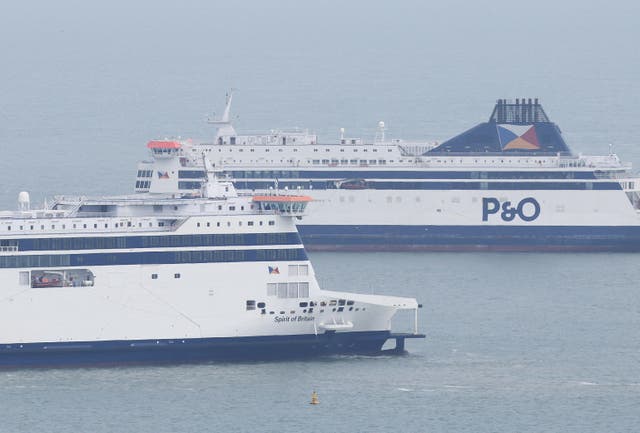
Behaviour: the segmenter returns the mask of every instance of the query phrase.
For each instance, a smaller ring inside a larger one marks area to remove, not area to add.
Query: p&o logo
[[[508,222],[512,221],[518,216],[523,222],[530,222],[536,220],[540,214],[540,204],[534,197],[527,197],[519,201],[517,205],[512,207],[512,201],[505,201],[502,203],[497,198],[491,197],[484,197],[482,200],[482,221],[485,222],[489,220],[489,216],[491,215],[500,213],[500,217],[503,221]]]

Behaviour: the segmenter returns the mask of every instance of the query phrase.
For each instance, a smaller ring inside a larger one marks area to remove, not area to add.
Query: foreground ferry
[[[550,121],[538,100],[498,101],[489,120],[443,143],[411,142],[385,139],[385,125],[381,122],[374,142],[342,136],[338,144],[320,144],[316,136],[305,131],[275,131],[262,135],[238,135],[229,121],[231,101],[229,96],[223,118],[211,122],[218,128],[215,140],[209,143],[186,140],[159,140],[148,143],[154,159],[139,164],[136,185],[137,192],[176,190],[197,194],[204,176],[199,155],[204,153],[226,172],[237,188],[256,192],[283,189],[313,191],[312,215],[297,223],[306,248],[317,250],[511,250],[640,251],[640,181],[616,155],[586,156],[572,153],[562,137],[558,126]],[[168,168],[170,154],[180,158],[181,165],[177,171]]]
[[[405,338],[424,337],[415,331],[405,334],[391,334],[391,320],[399,310],[414,310],[416,321],[418,305],[414,299],[320,290],[293,220],[302,216],[310,197],[287,195],[237,195],[231,183],[206,178],[198,199],[182,194],[146,194],[107,198],[59,197],[43,209],[30,210],[28,194],[20,193],[20,211],[0,213],[0,366],[8,367],[205,361],[219,359],[245,359],[351,353],[378,354],[387,339],[396,339],[396,351],[402,352]]]

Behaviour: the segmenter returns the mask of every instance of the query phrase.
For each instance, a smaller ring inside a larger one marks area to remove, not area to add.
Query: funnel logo
[[[531,222],[538,218],[540,214],[540,204],[532,197],[527,197],[523,199],[515,206],[512,206],[512,201],[506,201],[502,203],[496,198],[492,197],[484,197],[482,203],[482,221],[485,222],[489,220],[489,216],[500,213],[500,217],[502,221],[509,222],[513,221],[518,216],[523,222]]]
[[[535,127],[534,125],[518,125],[505,124],[497,126],[498,136],[503,150],[536,150],[540,149],[540,145],[538,139]]]

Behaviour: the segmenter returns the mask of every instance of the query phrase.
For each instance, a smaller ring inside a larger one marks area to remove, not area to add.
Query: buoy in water
[[[316,391],[313,391],[312,393],[311,400],[310,404],[313,405],[318,405],[319,403],[318,395],[317,395]]]

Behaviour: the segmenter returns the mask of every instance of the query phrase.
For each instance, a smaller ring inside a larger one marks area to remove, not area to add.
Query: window
[[[246,310],[248,311],[255,310],[256,308],[256,301],[254,300],[247,300],[246,303]]]
[[[271,226],[275,225],[275,221],[271,220],[268,222],[269,227],[270,226]]]
[[[298,296],[298,283],[294,282],[289,282],[288,285],[287,297],[290,298],[297,298]]]
[[[307,276],[308,274],[308,265],[304,264],[306,265],[289,265],[288,268],[289,276]]]
[[[298,265],[289,265],[288,268],[288,272],[289,276],[297,276],[298,274]]]
[[[299,282],[298,285],[299,293],[298,293],[300,298],[308,298],[309,296],[309,283],[307,282]]]
[[[278,287],[277,294],[278,298],[285,298],[287,297],[288,289],[288,284],[286,283],[278,283]]]
[[[177,279],[181,278],[181,274],[179,273],[175,273],[174,276],[175,279]]]
[[[151,279],[158,279],[158,274],[155,274],[155,273],[151,275]]]
[[[277,284],[275,283],[268,283],[267,286],[267,296],[277,296]]]

